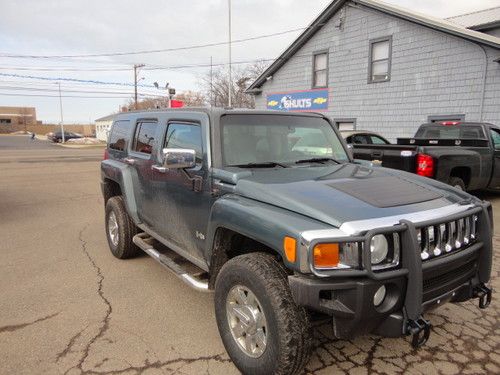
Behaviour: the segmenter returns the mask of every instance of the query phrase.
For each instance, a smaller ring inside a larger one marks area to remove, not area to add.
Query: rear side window
[[[109,138],[109,148],[119,151],[125,151],[127,146],[127,141],[130,136],[131,126],[130,121],[126,120],[116,121],[113,125]]]
[[[383,139],[382,138],[375,135],[370,135],[371,143],[374,144],[387,144],[387,142]]]
[[[157,127],[157,122],[139,122],[137,125],[134,138],[134,142],[133,151],[146,154],[151,154],[153,147],[155,139],[155,135]]]
[[[170,123],[168,126],[167,133],[164,145],[164,148],[193,149],[196,153],[196,162],[201,163],[203,158],[201,129],[199,125],[182,123]]]

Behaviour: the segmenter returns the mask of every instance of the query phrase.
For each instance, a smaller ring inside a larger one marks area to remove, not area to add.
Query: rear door
[[[494,128],[493,127],[489,129],[492,144],[493,156],[493,160],[492,173],[490,183],[488,187],[492,189],[500,189],[500,129]]]
[[[136,120],[134,135],[129,150],[128,157],[123,160],[132,167],[132,172],[133,188],[137,206],[137,210],[140,220],[150,227],[154,224],[154,215],[152,215],[154,208],[154,202],[150,185],[152,176],[153,152],[157,138],[157,131],[158,127],[157,120],[153,119]]]

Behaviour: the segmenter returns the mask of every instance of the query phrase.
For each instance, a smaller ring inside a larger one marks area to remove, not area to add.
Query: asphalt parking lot
[[[103,205],[99,184],[99,163],[103,149],[67,149],[38,140],[31,142],[25,137],[0,136],[0,304],[0,374],[238,374],[226,353],[218,334],[214,316],[212,295],[195,292],[147,256],[124,261],[117,260],[109,252],[104,232]],[[351,341],[334,341],[329,324],[317,325],[314,330],[315,350],[306,372],[312,374],[402,374],[463,374],[500,373],[500,297],[494,294],[493,304],[486,310],[480,310],[473,302],[444,306],[427,316],[434,326],[428,345],[417,351],[412,349],[407,339],[384,339],[373,336],[361,337]],[[500,238],[494,238],[495,250],[492,286],[500,291]],[[490,194],[482,197],[492,201],[495,210],[496,234],[500,229],[500,196]]]

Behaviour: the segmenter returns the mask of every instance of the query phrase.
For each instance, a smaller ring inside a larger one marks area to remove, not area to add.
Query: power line
[[[132,83],[115,82],[111,82],[92,80],[88,80],[72,78],[57,77],[45,77],[35,76],[23,75],[7,73],[0,73],[0,76],[19,78],[36,79],[40,80],[55,81],[65,81],[74,82],[87,83],[105,85],[110,85],[125,86],[132,87],[135,85]],[[137,86],[142,87],[149,88],[153,88],[156,86],[142,84]]]
[[[225,45],[229,43],[229,41],[220,41],[222,42],[217,42],[195,45],[181,47],[160,49],[123,52],[102,53],[96,54],[59,55],[30,55],[14,54],[6,52],[7,53],[0,53],[0,57],[15,58],[49,59],[70,58],[104,57],[117,56],[135,55],[170,52],[197,49]],[[239,43],[273,37],[304,30],[308,28],[298,28],[284,31],[270,34],[266,34],[247,38],[232,40],[231,44]]]
[[[102,94],[110,94],[125,95],[130,96],[134,95],[134,92],[130,92],[110,91],[109,90],[105,91],[76,90],[72,89],[65,88],[63,92],[76,93]],[[22,91],[30,91],[53,92],[58,92],[58,89],[42,88],[33,87],[17,86],[4,86],[0,85],[0,89]],[[138,92],[138,95],[144,95],[158,97],[166,97],[168,96],[154,94],[152,93]]]
[[[62,95],[63,98],[76,98],[97,99],[126,99],[126,97],[120,96],[88,96],[68,95]],[[54,95],[32,94],[24,94],[4,93],[0,93],[1,96],[11,96],[32,97],[40,97],[55,98],[59,98],[59,95]]]

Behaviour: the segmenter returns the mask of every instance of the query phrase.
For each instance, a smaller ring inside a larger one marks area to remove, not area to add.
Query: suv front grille
[[[420,245],[421,255],[421,259],[425,261],[465,248],[477,240],[477,229],[478,215],[472,215],[452,221],[420,228],[417,229],[417,238]]]

